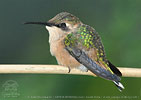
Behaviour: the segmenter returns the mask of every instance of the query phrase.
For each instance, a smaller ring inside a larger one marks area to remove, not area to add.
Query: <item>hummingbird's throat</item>
[[[62,37],[63,37],[65,33],[64,32],[64,31],[59,28],[55,26],[49,27],[50,26],[46,26],[47,31],[48,29],[49,35],[49,42],[50,44],[57,41],[58,40]]]

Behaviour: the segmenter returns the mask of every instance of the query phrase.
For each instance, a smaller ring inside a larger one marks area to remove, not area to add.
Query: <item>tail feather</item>
[[[119,82],[113,81],[115,85],[116,85],[120,92],[122,92],[122,91],[124,88],[124,86]]]

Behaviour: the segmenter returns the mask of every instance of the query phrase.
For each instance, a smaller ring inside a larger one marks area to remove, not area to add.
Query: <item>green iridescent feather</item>
[[[97,32],[96,31],[96,30],[91,27],[87,25],[82,24],[84,25],[80,26],[76,32],[71,32],[73,33],[68,34],[64,41],[66,42],[64,42],[66,46],[70,46],[79,48],[84,51],[84,50],[86,51],[90,49],[91,48],[95,48],[96,52],[97,50],[97,55],[98,59],[97,60],[98,62],[102,62],[105,66],[107,70],[108,70],[112,73],[113,73],[111,69],[109,68],[105,53],[103,45],[101,41],[101,39]]]

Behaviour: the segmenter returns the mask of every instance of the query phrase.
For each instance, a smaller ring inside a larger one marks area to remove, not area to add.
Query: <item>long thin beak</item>
[[[39,25],[50,26],[50,27],[55,25],[53,23],[43,22],[26,22],[23,24],[35,24]]]

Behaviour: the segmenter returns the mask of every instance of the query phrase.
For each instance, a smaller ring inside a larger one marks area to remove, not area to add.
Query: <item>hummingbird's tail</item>
[[[114,81],[113,80],[114,83],[117,87],[120,92],[123,92],[121,91],[125,88],[124,87],[120,82]]]

